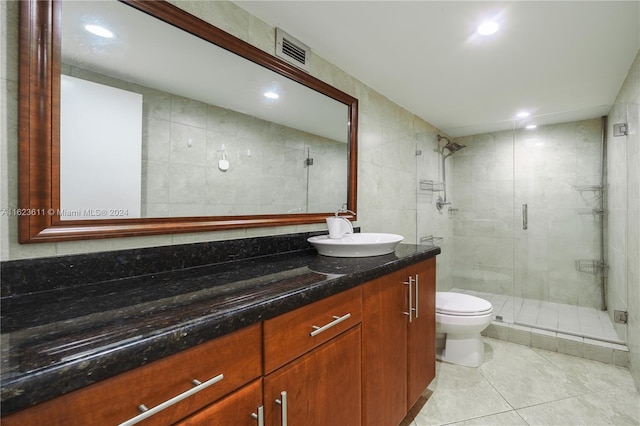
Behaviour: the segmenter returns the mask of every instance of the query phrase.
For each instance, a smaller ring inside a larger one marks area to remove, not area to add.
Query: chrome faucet
[[[340,208],[335,212],[335,216],[338,217],[339,217],[339,213],[349,213],[353,215],[354,216],[356,216],[356,213],[352,211],[345,208]]]
[[[328,217],[326,221],[329,229],[330,238],[342,238],[344,235],[351,234],[354,232],[352,223],[345,217],[339,215],[339,213],[347,212],[356,215],[356,213],[347,209],[341,208],[335,212],[334,217]],[[346,230],[344,225],[342,221],[346,222]]]

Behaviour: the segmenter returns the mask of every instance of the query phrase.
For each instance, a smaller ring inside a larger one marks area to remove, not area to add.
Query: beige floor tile
[[[515,409],[592,392],[584,383],[553,364],[548,360],[537,353],[533,348],[519,345],[515,345],[493,339],[485,338],[485,348],[486,352],[485,363],[477,369],[502,396]],[[486,345],[491,349],[486,351]]]
[[[640,398],[636,392],[632,392],[628,389],[617,389],[594,393],[524,408],[517,411],[520,416],[530,425],[587,425],[591,426],[608,425],[640,425]]]
[[[564,371],[571,379],[583,383],[589,390],[594,392],[608,389],[621,388],[634,388],[633,380],[628,369],[610,364],[594,361],[559,353],[533,349],[537,353],[555,366]]]
[[[512,407],[507,404],[497,391],[484,379],[477,369],[438,362],[437,366],[436,377],[429,387],[433,393],[423,408],[416,416],[414,420],[417,426],[438,425],[451,423],[512,410]]]

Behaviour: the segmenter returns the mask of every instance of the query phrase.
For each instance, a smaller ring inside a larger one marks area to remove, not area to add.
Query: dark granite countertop
[[[55,261],[3,265],[1,354],[2,414],[7,414],[97,382],[250,325],[279,315],[439,254],[440,248],[432,246],[399,245],[393,254],[363,258],[335,258],[320,256],[307,245],[280,238],[278,254],[250,253],[239,260],[229,260],[230,245],[193,245],[194,250],[204,250],[214,262],[196,261],[172,265],[166,259],[176,259],[176,247],[158,257],[145,251],[118,252],[120,257],[103,256],[100,265],[119,264],[117,273],[96,268],[90,255],[60,258],[65,271],[54,271]],[[123,258],[153,263],[155,267],[121,267]],[[93,267],[99,281],[87,279]],[[49,273],[38,280],[34,269]],[[244,243],[235,242],[232,248],[237,249]],[[68,275],[75,265],[77,273]],[[262,237],[261,244],[270,241]]]

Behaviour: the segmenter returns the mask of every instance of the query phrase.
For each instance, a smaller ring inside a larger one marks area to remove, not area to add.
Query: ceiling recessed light
[[[279,97],[280,96],[276,93],[272,91],[267,91],[269,92],[265,92],[264,95],[266,98],[273,99],[278,99]]]
[[[477,29],[477,33],[480,35],[486,36],[487,35],[491,35],[497,32],[499,28],[499,24],[497,22],[493,21],[484,21]]]
[[[531,125],[527,125],[526,128],[527,129],[531,130],[537,128],[537,126],[533,124],[529,124]]]
[[[519,118],[525,118],[529,116],[531,114],[528,112],[523,112],[525,111],[517,113],[516,117]]]
[[[105,38],[113,38],[114,36],[113,32],[99,25],[87,24],[84,28],[88,31],[95,35]]]

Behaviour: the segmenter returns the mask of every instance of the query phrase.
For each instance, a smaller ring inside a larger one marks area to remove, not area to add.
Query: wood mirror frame
[[[259,215],[82,220],[60,220],[60,145],[60,130],[61,6],[57,0],[26,0],[20,2],[19,103],[19,243],[55,242],[90,239],[212,231],[245,228],[282,226],[321,223],[333,212]],[[127,0],[122,2],[247,59],[347,105],[349,118],[348,179],[347,208],[356,213],[357,192],[357,138],[358,100],[353,97],[277,58],[164,1]],[[351,219],[355,219],[354,215],[346,215]]]

